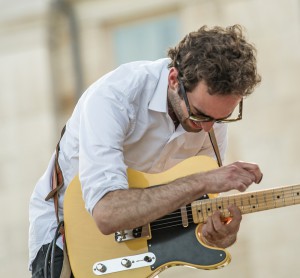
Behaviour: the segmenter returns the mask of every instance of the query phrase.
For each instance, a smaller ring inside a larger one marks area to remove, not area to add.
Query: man
[[[61,170],[64,183],[58,198],[59,218],[63,219],[63,201],[65,189],[78,172],[86,208],[103,234],[110,234],[121,230],[139,227],[163,216],[191,202],[208,193],[219,193],[234,189],[244,191],[254,182],[258,184],[263,176],[257,164],[238,162],[210,171],[190,175],[162,186],[145,189],[129,189],[126,174],[127,167],[150,173],[162,172],[188,157],[199,155],[216,157],[207,133],[214,127],[222,159],[227,145],[227,122],[241,119],[241,115],[236,119],[231,115],[238,106],[242,114],[242,99],[250,94],[261,80],[256,70],[255,48],[246,41],[239,25],[226,28],[217,27],[210,29],[204,26],[197,31],[189,34],[175,47],[169,50],[167,59],[135,62],[123,65],[99,79],[83,94],[66,126],[65,131],[59,143],[57,169]],[[57,223],[52,199],[45,201],[45,196],[51,191],[52,173],[55,162],[54,154],[45,173],[38,182],[32,195],[30,203],[30,265],[32,269],[33,277],[44,277],[43,269],[46,251],[55,234]],[[203,241],[210,245],[226,248],[235,242],[241,219],[241,213],[237,207],[229,206],[232,217],[230,222],[223,223],[220,213],[215,213],[202,228]],[[54,261],[55,277],[59,277],[63,255],[60,250]],[[64,245],[59,237],[57,244],[61,249]]]

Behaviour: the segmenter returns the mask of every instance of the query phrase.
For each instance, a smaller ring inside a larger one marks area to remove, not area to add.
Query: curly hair
[[[204,80],[208,86],[210,94],[218,94],[227,95],[232,94],[244,96],[250,95],[253,91],[256,85],[260,83],[262,77],[257,73],[256,60],[256,48],[245,40],[241,25],[234,25],[224,28],[217,26],[210,29],[206,26],[201,27],[198,31],[192,32],[185,36],[176,47],[168,49],[168,55],[172,60],[169,65],[169,68],[174,67],[178,70],[180,79],[181,79],[187,91],[191,91],[195,88],[199,81]]]

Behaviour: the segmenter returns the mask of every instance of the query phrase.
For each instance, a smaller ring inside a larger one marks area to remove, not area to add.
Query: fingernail
[[[260,180],[256,183],[259,184],[263,178],[263,174],[262,173]]]

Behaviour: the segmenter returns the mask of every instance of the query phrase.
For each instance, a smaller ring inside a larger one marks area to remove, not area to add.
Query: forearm
[[[195,176],[191,176],[182,178],[165,185],[153,187],[146,189],[139,189],[117,190],[106,194],[96,205],[93,211],[93,217],[97,225],[103,234],[108,234],[125,229],[130,229],[144,225],[169,213],[205,194],[204,184],[203,186]]]
[[[129,229],[141,226],[161,217],[191,202],[208,193],[215,193],[226,192],[233,189],[241,191],[245,191],[252,182],[260,183],[262,175],[257,165],[243,162],[238,162],[213,170],[199,173],[184,177],[165,185],[143,189],[139,189],[117,190],[106,194],[95,206],[93,212],[93,217],[100,230],[105,234],[109,234],[119,230]]]

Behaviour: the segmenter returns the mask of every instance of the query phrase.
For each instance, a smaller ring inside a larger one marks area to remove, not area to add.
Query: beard
[[[188,119],[187,115],[185,115],[183,111],[182,104],[183,100],[180,97],[178,92],[168,92],[168,97],[167,95],[168,101],[168,109],[169,115],[172,119],[176,127],[175,121],[176,123],[176,121],[181,124],[184,130],[188,132],[195,132],[195,133],[199,132],[203,129],[195,124],[195,123]]]

